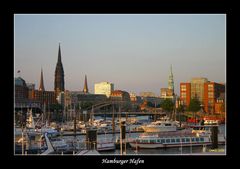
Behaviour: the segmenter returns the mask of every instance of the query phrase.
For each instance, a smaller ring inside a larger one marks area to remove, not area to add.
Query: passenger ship
[[[130,141],[129,142],[131,147],[134,148],[156,148],[173,147],[194,146],[210,145],[212,144],[211,135],[209,132],[205,132],[201,131],[201,132],[194,131],[191,129],[185,129],[185,130],[173,132],[160,132],[162,133],[154,134],[144,133],[137,138]],[[225,138],[223,134],[218,134],[218,144],[225,144]]]

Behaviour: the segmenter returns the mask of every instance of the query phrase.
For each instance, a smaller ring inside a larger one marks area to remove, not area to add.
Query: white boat
[[[207,132],[194,132],[190,129],[191,130],[187,129],[185,130],[173,132],[164,132],[156,134],[147,134],[145,133],[137,138],[132,140],[133,141],[129,142],[131,147],[134,148],[155,148],[174,147],[195,146],[210,145],[212,144],[211,137],[209,133]],[[225,139],[224,135],[220,134],[218,136],[218,144],[225,144]]]
[[[141,126],[141,127],[144,131],[145,132],[161,132],[172,131],[176,131],[178,126],[179,126],[178,122],[174,121],[172,121],[167,117],[165,117],[161,119],[151,123],[151,124]]]
[[[113,142],[98,142],[97,145],[97,150],[100,151],[115,150],[115,143]]]
[[[42,153],[41,155],[54,154],[54,153],[67,151],[69,150],[69,146],[66,142],[66,141],[60,138],[51,138],[51,139],[47,136],[50,134],[46,133],[45,133],[42,139],[45,138],[45,141],[47,146],[47,150]]]
[[[69,150],[69,146],[64,139],[58,138],[51,138],[50,141],[52,144],[56,152],[57,151],[65,151]]]

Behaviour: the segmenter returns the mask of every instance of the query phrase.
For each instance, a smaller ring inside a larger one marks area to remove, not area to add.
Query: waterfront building
[[[111,93],[114,89],[114,85],[113,83],[105,82],[99,82],[101,83],[96,83],[94,86],[94,93],[97,94],[103,94],[107,96],[108,97],[110,97]]]
[[[110,100],[115,101],[126,101],[130,102],[130,96],[128,92],[120,90],[116,90],[112,91],[112,92],[110,96]]]
[[[33,83],[26,83],[26,84],[28,88],[28,90],[35,90],[35,84]]]
[[[155,93],[148,91],[143,91],[145,92],[140,92],[140,96],[143,97],[155,97],[156,96]]]
[[[96,103],[103,102],[107,100],[107,98],[105,94],[95,94],[85,93],[82,91],[68,91],[68,90],[64,92],[64,98],[65,106],[72,105],[77,105],[79,103],[89,102],[94,104]]]
[[[138,104],[142,103],[142,101],[141,97],[136,95],[136,93],[130,92],[129,95],[130,95],[130,99],[132,103],[137,103]]]
[[[44,91],[36,90],[32,90],[30,91],[29,92],[29,99],[35,100],[40,102],[43,106],[44,104],[48,105],[55,104],[57,103],[56,96],[55,92],[53,91]]]
[[[41,106],[40,102],[35,100],[29,99],[29,90],[27,86],[27,84],[24,79],[20,78],[22,77],[17,77],[16,79],[15,77],[14,86],[15,90],[14,95],[14,99],[15,103],[14,104],[15,110],[21,110],[22,108],[26,108],[35,107],[40,108]]]
[[[34,100],[39,101],[43,106],[44,104],[44,103],[48,105],[55,104],[57,103],[56,97],[57,97],[55,92],[53,91],[45,91],[43,77],[43,70],[41,69],[40,81],[39,90],[35,90],[35,88],[33,88],[29,89],[28,96],[28,98]]]
[[[190,102],[191,99],[196,98],[199,100],[203,107],[205,112],[212,113],[216,112],[215,111],[215,103],[217,102],[217,98],[221,95],[220,94],[225,92],[225,85],[223,84],[218,83],[209,81],[208,80],[207,78],[192,78],[190,82],[188,82],[180,83],[180,99],[185,106],[189,106]]]
[[[28,97],[28,88],[26,84],[25,80],[20,77],[16,77],[18,78],[15,78],[15,98],[20,99],[27,99]]]
[[[56,95],[57,96],[58,96],[60,92],[64,92],[65,88],[64,87],[64,71],[61,59],[61,54],[60,43],[59,45],[58,56],[58,60],[56,65],[55,74],[54,88]]]
[[[173,99],[174,97],[173,90],[172,90],[168,88],[161,88],[160,97],[164,99]]]
[[[220,114],[225,112],[225,93],[221,93],[219,97],[217,99],[215,103],[215,113],[219,113]]]

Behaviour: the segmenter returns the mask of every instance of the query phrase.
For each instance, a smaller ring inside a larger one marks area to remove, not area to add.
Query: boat
[[[42,140],[45,140],[46,145],[47,149],[40,155],[54,154],[58,154],[60,152],[67,152],[69,150],[69,146],[66,142],[66,141],[61,138],[49,138],[49,134],[47,133],[45,133],[43,137],[42,135]]]
[[[26,132],[30,135],[43,134],[48,133],[48,136],[51,137],[55,137],[59,135],[60,133],[55,129],[54,129],[47,125],[47,120],[45,124],[45,125],[39,127],[37,123],[36,125],[35,122],[32,112],[32,110],[31,108],[28,112],[28,116],[29,116],[27,120],[26,128]]]
[[[103,138],[105,139],[101,139],[97,141],[97,151],[102,151],[115,150],[116,149],[115,144],[115,142],[111,139],[107,139],[107,137]]]
[[[131,147],[134,148],[156,148],[175,147],[196,146],[211,145],[212,143],[211,136],[209,132],[205,132],[201,131],[202,132],[195,131],[192,129],[184,129],[184,130],[173,132],[163,132],[156,134],[143,133],[143,134],[129,142]],[[225,138],[223,134],[218,134],[218,144],[225,144]]]
[[[51,138],[50,141],[52,144],[56,152],[60,152],[67,151],[69,150],[69,146],[64,139],[60,138]]]
[[[160,132],[173,131],[177,131],[177,127],[179,126],[179,123],[175,121],[170,120],[166,115],[165,117],[161,118],[161,119],[151,123],[151,124],[146,125],[142,125],[141,127],[144,131],[145,132]]]

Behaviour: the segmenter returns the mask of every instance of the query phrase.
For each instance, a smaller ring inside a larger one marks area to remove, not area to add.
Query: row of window
[[[204,138],[202,137],[198,138],[197,136],[196,138],[194,137],[191,138],[187,137],[185,138],[174,138],[164,139],[166,138],[158,139],[147,140],[141,139],[137,141],[140,143],[162,143],[160,144],[169,143],[190,143],[190,138],[192,143],[199,142],[204,142]]]

